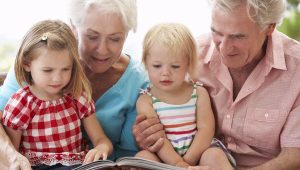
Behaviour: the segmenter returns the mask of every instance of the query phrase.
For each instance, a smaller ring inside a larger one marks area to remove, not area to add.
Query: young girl
[[[112,152],[112,145],[109,139],[105,135],[94,114],[95,110],[93,102],[91,98],[91,90],[80,63],[76,40],[70,28],[63,22],[56,20],[46,20],[35,24],[25,36],[17,55],[14,67],[18,83],[24,86],[14,94],[9,101],[6,106],[3,113],[3,123],[6,127],[7,132],[16,148],[29,159],[33,169],[54,168],[59,168],[63,167],[71,169],[75,164],[88,163],[100,159],[106,159],[108,155]],[[82,144],[82,140],[81,123],[95,147],[86,154]]]
[[[148,89],[142,90],[142,94],[137,101],[137,110],[139,114],[144,114],[148,117],[154,117],[158,116],[165,129],[166,138],[162,147],[155,155],[147,150],[140,151],[136,156],[157,161],[161,161],[173,165],[188,168],[186,167],[198,165],[202,154],[211,144],[215,129],[215,124],[209,96],[205,88],[199,83],[194,83],[190,80],[196,79],[197,57],[197,53],[195,41],[189,30],[182,24],[171,23],[169,24],[160,24],[155,26],[149,30],[144,39],[142,60],[148,73],[151,84]],[[228,166],[223,169],[233,169],[229,163],[225,162]]]

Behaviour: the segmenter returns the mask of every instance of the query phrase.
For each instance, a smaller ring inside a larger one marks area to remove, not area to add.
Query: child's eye
[[[172,65],[171,67],[175,69],[180,68],[180,66],[178,65]]]
[[[158,65],[151,65],[155,68],[160,68],[162,66],[160,65],[156,64]]]
[[[71,68],[64,68],[63,71],[67,71],[71,70]]]

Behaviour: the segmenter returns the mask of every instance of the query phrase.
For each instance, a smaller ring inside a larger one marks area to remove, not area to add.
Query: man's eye
[[[235,35],[233,36],[232,37],[232,38],[237,39],[242,39],[246,37],[243,35]]]

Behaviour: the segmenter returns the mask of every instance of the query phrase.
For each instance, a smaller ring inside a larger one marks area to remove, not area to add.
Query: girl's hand
[[[109,147],[105,145],[101,145],[103,146],[98,146],[88,151],[88,152],[85,157],[83,164],[91,163],[92,162],[96,161],[100,159],[106,160],[108,156],[109,151]]]

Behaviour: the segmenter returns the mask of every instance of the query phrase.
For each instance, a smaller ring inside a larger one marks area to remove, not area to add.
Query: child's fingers
[[[102,158],[104,160],[108,159],[107,158],[107,153],[103,152],[96,152],[96,154],[94,156],[94,160],[92,161],[96,161]]]
[[[107,158],[107,153],[103,153],[102,156],[103,160],[106,160]]]
[[[102,155],[101,152],[96,152],[96,155],[95,153],[93,161],[96,161],[100,159]]]
[[[106,152],[102,153],[104,152],[100,152],[96,150],[90,150],[87,154],[84,160],[83,164],[85,164],[93,162],[98,160],[102,158],[104,160],[106,160],[108,156],[108,154]]]
[[[93,160],[94,156],[92,155],[94,155],[92,150],[90,150],[86,155],[84,160],[83,163],[84,164],[91,163]]]

